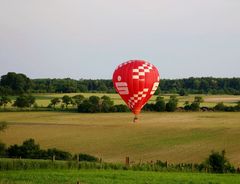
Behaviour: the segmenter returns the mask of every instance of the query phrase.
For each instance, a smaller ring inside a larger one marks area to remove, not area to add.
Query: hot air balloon
[[[160,78],[158,70],[155,66],[148,62],[143,60],[130,60],[119,65],[115,70],[113,74],[113,83],[116,90],[121,97],[125,102],[127,105],[135,115],[134,122],[138,119],[137,116],[141,111],[143,107],[155,92],[157,90],[160,80]]]

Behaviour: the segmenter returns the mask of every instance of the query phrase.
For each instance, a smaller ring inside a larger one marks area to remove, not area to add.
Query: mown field
[[[164,173],[154,172],[132,171],[120,171],[100,170],[102,171],[96,170],[30,170],[26,171],[0,171],[0,184],[71,184],[69,183],[75,184],[78,182],[81,184],[145,184],[157,184],[161,183],[168,184],[229,184],[239,184],[240,179],[240,175],[228,174],[221,175],[217,174],[190,173]]]
[[[185,112],[163,113],[141,113],[139,123],[132,123],[133,114],[129,113],[105,113],[89,114],[58,112],[5,112],[0,114],[0,121],[7,121],[9,125],[8,129],[4,132],[0,134],[0,139],[8,145],[15,144],[20,144],[24,139],[33,138],[44,148],[50,148],[54,147],[75,153],[81,152],[91,154],[100,157],[105,161],[110,162],[124,162],[126,156],[129,156],[131,161],[137,162],[141,161],[162,160],[171,163],[201,162],[207,157],[212,150],[220,151],[226,149],[228,159],[236,166],[240,166],[240,112]]]

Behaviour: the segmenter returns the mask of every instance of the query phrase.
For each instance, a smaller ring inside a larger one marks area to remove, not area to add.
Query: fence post
[[[52,160],[53,163],[55,160],[55,155],[53,155]]]
[[[129,157],[126,157],[125,163],[128,167],[130,163],[130,161]]]

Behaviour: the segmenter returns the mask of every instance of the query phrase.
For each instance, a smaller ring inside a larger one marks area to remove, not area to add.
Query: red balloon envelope
[[[135,115],[139,114],[141,110],[143,107],[155,92],[158,87],[160,79],[158,70],[155,66],[148,62],[143,60],[131,60],[126,62],[119,65],[114,72],[113,77],[113,83],[116,90],[131,110]]]

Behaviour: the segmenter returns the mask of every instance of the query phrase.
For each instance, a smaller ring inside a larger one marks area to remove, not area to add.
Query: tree
[[[8,74],[2,76],[0,82],[0,86],[4,87],[9,89],[9,93],[14,94],[21,94],[25,93],[29,91],[32,85],[31,81],[26,75],[22,74],[18,74],[13,72],[6,73]]]
[[[96,112],[100,112],[100,107],[101,109],[100,104],[101,106],[100,102],[100,98],[97,96],[90,96],[89,98],[89,102],[91,105],[90,110],[89,108],[90,112],[95,113]]]
[[[62,101],[65,105],[67,109],[68,105],[73,103],[73,101],[71,97],[67,95],[65,95],[62,97]]]
[[[35,102],[35,97],[34,97],[30,95],[22,95],[18,97],[17,97],[13,105],[14,106],[22,108],[25,107],[31,107]]]
[[[12,102],[10,98],[7,96],[1,96],[0,99],[0,106],[2,106],[3,104],[4,108],[5,108],[7,104]]]
[[[169,112],[174,112],[176,110],[178,103],[178,98],[177,100],[176,96],[170,96],[170,98],[167,104],[166,105],[166,110]]]
[[[101,111],[104,112],[110,112],[111,107],[115,104],[114,103],[111,99],[110,97],[104,95],[104,96],[101,97],[101,102],[102,100],[101,105]]]
[[[78,105],[82,103],[85,98],[83,95],[76,95],[71,98],[73,99],[75,104]]]
[[[165,101],[163,97],[157,97],[156,102],[154,106],[154,110],[160,112],[164,112],[166,109],[166,105]]]
[[[100,99],[98,96],[90,96],[89,98],[89,102],[95,105],[99,105]]]
[[[83,113],[91,112],[91,109],[92,105],[89,101],[88,99],[85,99],[82,103],[78,104],[78,112],[85,112]]]
[[[53,105],[55,109],[55,106],[61,102],[60,98],[56,97],[52,99],[51,100],[50,106],[51,105],[52,107]]]

